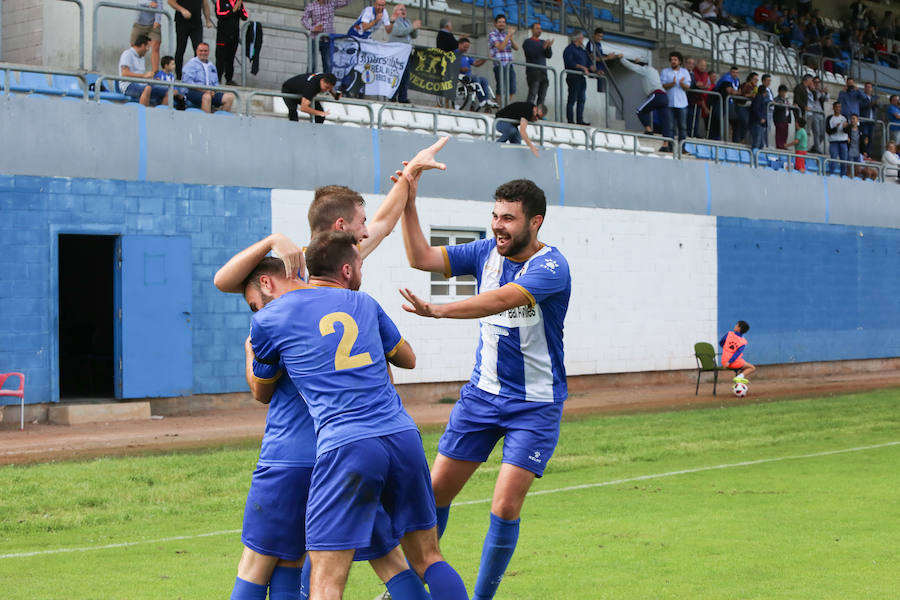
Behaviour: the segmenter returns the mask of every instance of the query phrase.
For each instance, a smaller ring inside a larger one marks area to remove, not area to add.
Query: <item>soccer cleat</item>
[[[736,383],[742,383],[746,384],[749,383],[749,380],[741,375],[738,375],[733,378],[733,382]]]

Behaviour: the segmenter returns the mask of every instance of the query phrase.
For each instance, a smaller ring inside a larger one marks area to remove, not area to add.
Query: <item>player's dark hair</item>
[[[530,180],[524,179],[517,179],[500,185],[496,190],[494,196],[495,200],[511,202],[521,202],[523,211],[527,220],[537,215],[545,216],[546,212],[546,200],[544,192],[535,183]]]
[[[332,85],[333,86],[337,84],[337,79],[335,74],[331,73],[327,73],[325,74],[324,74],[321,80]]]
[[[133,46],[137,47],[142,46],[147,44],[151,41],[150,38],[144,35],[138,35],[135,39]]]
[[[364,206],[365,202],[360,194],[345,186],[335,185],[329,185],[316,189],[313,201],[308,212],[308,219],[311,232],[314,235],[330,230],[338,218],[342,218],[349,222],[353,219],[357,206]]]
[[[348,232],[334,230],[330,230],[318,234],[312,239],[306,251],[306,261],[308,271],[311,277],[334,276],[339,274],[343,266],[352,262],[357,252],[356,247],[357,242],[353,235]]]
[[[161,68],[165,69],[166,66],[172,62],[174,62],[174,57],[170,56],[163,56],[160,62]]]
[[[244,280],[242,284],[242,289],[246,290],[247,287],[253,285],[257,290],[261,289],[259,281],[260,277],[264,275],[285,277],[285,267],[282,260],[272,256],[268,256],[263,258]]]
[[[742,335],[748,332],[750,328],[749,324],[746,321],[740,320],[737,323],[737,324]]]

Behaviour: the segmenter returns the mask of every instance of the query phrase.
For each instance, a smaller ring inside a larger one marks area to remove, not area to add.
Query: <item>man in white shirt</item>
[[[134,44],[122,53],[119,60],[119,74],[124,77],[151,79],[155,72],[146,70],[145,56],[150,46],[150,39],[143,35],[137,35]],[[155,86],[134,82],[121,82],[120,88],[124,94],[146,106],[150,105],[151,100],[161,104],[166,104],[168,99],[166,86]]]
[[[383,25],[387,33],[392,33],[393,25],[386,10],[386,0],[375,0],[374,5],[365,7],[353,27],[354,35],[358,37],[367,38],[377,31],[378,27]]]
[[[832,159],[848,160],[848,147],[849,137],[848,133],[850,125],[846,117],[841,114],[841,106],[840,102],[833,102],[833,114],[826,120],[826,133],[828,134],[829,148],[829,154]],[[841,177],[846,173],[846,164],[839,163],[840,168],[839,170]],[[833,167],[828,171],[834,171]]]
[[[664,69],[660,74],[660,80],[668,98],[668,104],[673,124],[674,133],[678,140],[684,139],[687,135],[687,110],[688,106],[687,91],[691,85],[691,74],[682,65],[683,58],[680,52],[672,51],[669,56],[670,66]]]
[[[209,44],[202,42],[196,47],[196,56],[183,66],[182,82],[187,83],[210,86],[219,86],[219,78],[216,68],[208,59],[209,55]],[[234,94],[227,92],[215,92],[211,90],[189,89],[185,95],[190,103],[200,106],[206,113],[211,113],[213,108],[230,112],[235,98]]]

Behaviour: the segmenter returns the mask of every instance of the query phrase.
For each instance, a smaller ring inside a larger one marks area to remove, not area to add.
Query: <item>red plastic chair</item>
[[[11,373],[0,374],[0,388],[2,388],[8,378],[12,376],[17,376],[20,381],[18,389],[0,389],[0,397],[17,397],[21,399],[20,424],[20,430],[24,430],[24,397],[25,375],[22,373],[15,372]]]

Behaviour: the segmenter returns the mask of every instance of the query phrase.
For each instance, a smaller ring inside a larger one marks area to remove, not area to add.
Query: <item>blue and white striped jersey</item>
[[[516,262],[497,253],[495,239],[484,239],[461,245],[443,247],[447,276],[475,275],[479,293],[497,289],[506,284],[518,286],[531,301],[531,305],[519,307],[480,319],[480,338],[471,383],[484,391],[509,398],[539,402],[563,402],[567,396],[567,384],[564,364],[563,329],[571,291],[571,280],[567,261],[557,249],[546,245],[524,262]]]

